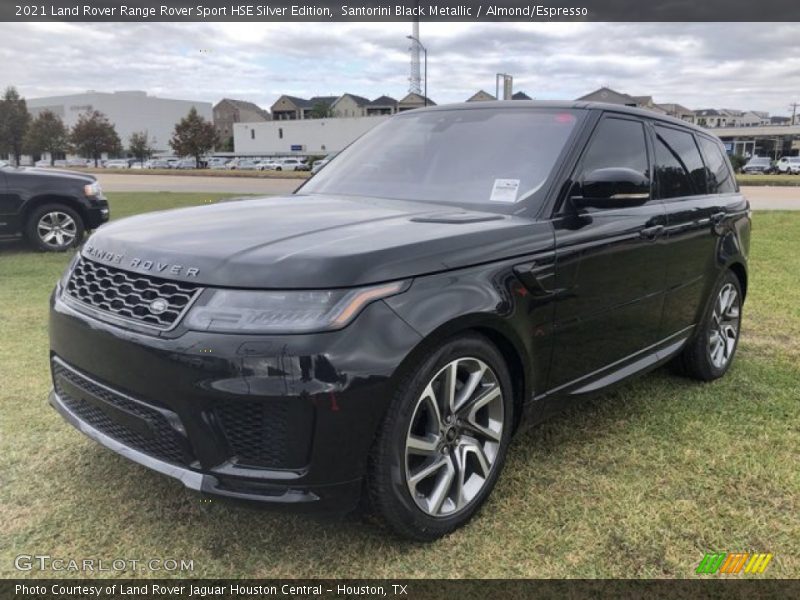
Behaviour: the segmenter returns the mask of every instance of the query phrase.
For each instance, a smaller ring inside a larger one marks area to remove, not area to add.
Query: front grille
[[[124,396],[100,385],[79,373],[66,367],[59,361],[53,359],[52,366],[55,390],[62,402],[79,418],[101,432],[121,443],[154,457],[169,462],[183,465],[190,463],[185,446],[182,442],[179,435],[170,425],[165,415],[141,402]],[[75,397],[67,391],[63,381],[69,382],[98,400],[134,415],[147,425],[152,435],[144,435],[111,418],[104,410],[82,398]]]
[[[259,466],[277,468],[286,466],[288,445],[288,406],[286,401],[274,400],[258,402],[228,402],[217,407],[215,412],[231,450],[235,455],[238,463]]]
[[[193,285],[126,271],[80,258],[75,267],[66,286],[66,293],[69,297],[104,313],[164,330],[171,328],[200,291],[199,287]],[[155,312],[151,306],[157,298],[165,301],[163,309]]]

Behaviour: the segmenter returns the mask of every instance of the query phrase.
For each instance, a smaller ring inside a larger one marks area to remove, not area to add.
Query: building
[[[436,106],[436,103],[422,95],[413,92],[408,94],[398,102],[398,112],[402,112],[426,106]]]
[[[114,126],[124,147],[134,132],[146,131],[156,152],[169,150],[169,143],[176,124],[189,113],[191,108],[195,108],[201,117],[212,120],[212,106],[210,102],[159,98],[142,91],[127,91],[105,92],[89,91],[85,93],[60,96],[27,99],[28,110],[34,118],[42,111],[49,110],[59,116],[68,128],[74,126],[81,114],[95,110],[104,114]]]
[[[366,112],[367,116],[378,116],[395,114],[398,110],[398,101],[391,97],[384,95],[371,101]]]
[[[240,156],[260,156],[321,155],[341,150],[353,141],[377,125],[385,121],[389,116],[370,116],[368,117],[272,120],[268,122],[246,123],[237,123],[233,125],[235,153]]]
[[[316,96],[309,99],[286,95],[282,95],[271,107],[271,111],[273,120],[298,120],[314,118],[322,118],[332,116],[332,106],[338,98],[337,96]]]
[[[800,154],[800,125],[777,124],[779,125],[756,125],[747,127],[733,126],[714,128],[713,133],[721,139],[729,154],[746,157],[755,156],[766,156],[775,159],[785,156],[795,156]]]
[[[267,121],[271,119],[269,112],[250,102],[226,98],[224,98],[213,107],[213,121],[219,140],[223,146],[232,145],[233,133],[233,124],[243,122],[256,122]]]
[[[514,100],[531,100],[533,99],[524,92],[520,91],[513,94],[511,99]]]
[[[337,99],[331,106],[332,117],[360,117],[367,116],[367,109],[370,104],[370,100],[366,98],[350,93],[345,93]]]
[[[467,102],[492,101],[496,100],[495,96],[483,90],[480,90],[474,94],[465,101]]]

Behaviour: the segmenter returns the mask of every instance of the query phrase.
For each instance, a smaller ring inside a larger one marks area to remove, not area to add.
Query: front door
[[[585,208],[578,210],[565,206],[554,220],[556,248],[556,286],[560,293],[555,312],[555,343],[548,388],[555,390],[619,364],[658,341],[665,279],[664,248],[659,241],[666,222],[663,204],[646,193],[647,198],[622,208]],[[572,178],[572,182],[581,182],[586,175],[598,169],[632,169],[652,181],[651,154],[644,123],[636,118],[606,115],[599,122]]]

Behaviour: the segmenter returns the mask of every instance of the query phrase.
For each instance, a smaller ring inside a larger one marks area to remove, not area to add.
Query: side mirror
[[[650,180],[641,173],[632,169],[624,168],[602,168],[590,172],[577,187],[576,194],[571,195],[571,201],[576,208],[592,207],[599,208],[621,208],[640,205],[650,199]]]

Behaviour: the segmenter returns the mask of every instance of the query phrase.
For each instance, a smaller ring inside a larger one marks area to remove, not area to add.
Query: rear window
[[[736,191],[736,187],[730,167],[727,159],[723,154],[719,145],[711,140],[698,135],[698,141],[705,161],[709,192],[710,194],[731,193]]]
[[[702,194],[706,194],[707,186],[705,167],[693,135],[689,133],[670,128],[656,126],[656,178],[658,182],[660,197],[664,199]]]

